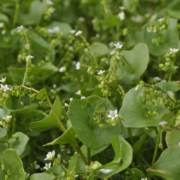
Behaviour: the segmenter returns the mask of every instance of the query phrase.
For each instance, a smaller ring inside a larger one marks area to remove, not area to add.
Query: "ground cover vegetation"
[[[47,0],[0,0],[0,7],[0,180],[96,180],[100,179],[121,180],[179,180],[180,174],[180,105],[179,38],[180,0],[169,1],[163,0]]]

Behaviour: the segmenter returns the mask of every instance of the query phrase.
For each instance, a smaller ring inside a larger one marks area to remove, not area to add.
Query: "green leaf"
[[[35,122],[30,123],[30,128],[34,130],[42,132],[55,127],[60,129],[61,128],[53,112],[51,111],[48,117],[47,117],[42,120]],[[53,106],[56,113],[59,119],[61,119],[62,110],[60,98],[57,96],[56,98]]]
[[[17,137],[17,139],[12,138],[10,139],[9,140],[9,146],[16,151],[19,156],[21,156],[21,155],[24,151],[27,144],[29,140],[29,137],[26,135],[20,132],[16,132],[15,134]]]
[[[109,49],[105,44],[99,42],[95,42],[91,45],[92,51],[95,55],[102,56],[108,54],[109,54],[110,50]]]
[[[142,135],[138,141],[134,144],[133,149],[133,157],[137,157],[139,154],[145,141],[147,137],[147,135],[145,134],[143,135]]]
[[[147,67],[149,60],[149,53],[147,45],[143,43],[138,43],[132,50],[124,51],[123,52],[124,61],[124,65],[120,64],[120,65],[117,69],[116,76],[118,80],[121,80],[121,82],[126,84],[131,83],[135,80],[141,78],[139,77],[143,74]]]
[[[42,0],[44,1],[33,1],[29,7],[29,9],[28,13],[24,13],[24,12],[20,10],[18,14],[18,22],[19,24],[28,25],[33,25],[37,23],[38,23],[39,20],[41,15],[42,14],[44,9],[47,5],[46,0]]]
[[[166,137],[166,143],[168,147],[179,145],[180,140],[179,136],[180,138],[180,130],[172,129],[174,130],[168,131],[167,130]]]
[[[38,95],[36,97],[37,99],[41,99],[42,97],[47,95],[47,90],[44,88],[40,90]]]
[[[154,108],[154,107],[148,104],[145,104],[152,110],[156,110],[159,114],[159,115],[151,117],[150,118],[147,114],[147,111],[144,106],[143,101],[144,103],[144,96],[141,96],[141,94],[144,89],[145,88],[138,89],[136,92],[134,88],[133,88],[126,94],[123,101],[122,106],[119,113],[124,117],[124,121],[123,119],[122,124],[126,127],[139,128],[151,126],[158,126],[161,118],[164,113],[169,111],[163,107],[158,101],[154,101],[158,104],[159,107],[158,108]]]
[[[11,174],[11,176],[9,176],[8,180],[25,180],[25,175],[22,162],[20,158],[17,153],[13,150],[12,149],[8,149],[6,150],[2,153],[0,157],[1,157],[0,159],[1,163],[3,163],[5,167],[6,172],[8,170],[9,170]],[[4,180],[6,179],[1,179]]]
[[[1,109],[3,108],[0,108],[0,121],[4,119],[3,118],[7,116],[8,114],[8,110],[5,108]]]
[[[170,48],[178,48],[179,36],[177,29],[177,20],[173,19],[169,19],[170,23],[170,24],[167,30],[164,30],[163,37],[164,35],[165,40],[165,44],[160,44],[158,47],[156,44],[152,43],[152,39],[154,38],[158,38],[158,34],[153,32],[149,32],[148,33],[147,28],[151,26],[151,23],[144,25],[143,30],[143,38],[145,43],[147,43],[150,53],[156,56],[162,56],[170,51]],[[156,24],[160,22],[157,22],[153,24]]]
[[[0,14],[0,22],[8,23],[9,21],[8,15],[7,17],[5,14]]]
[[[55,166],[52,167],[47,170],[46,173],[51,174],[53,174],[57,176],[61,176],[64,171],[62,168],[63,167],[61,167],[62,165],[64,168],[65,169],[66,169],[62,164],[61,165],[61,166],[59,165]]]
[[[175,82],[160,82],[155,85],[158,85],[162,90],[167,91],[171,91],[175,92],[180,90],[180,83],[179,85],[177,81],[173,81]]]
[[[45,146],[59,144],[69,144],[67,143],[71,144],[75,144],[76,142],[75,135],[76,135],[74,130],[72,126],[71,128],[67,130],[67,131],[62,134],[64,135],[62,135],[56,139],[51,142],[44,145]]]
[[[1,153],[7,149],[8,147],[7,143],[1,143],[0,141],[0,156],[1,154]]]
[[[139,180],[139,178],[142,179],[144,178],[145,180],[145,176],[139,169],[135,168],[131,168],[129,171],[131,176],[129,180]]]
[[[121,136],[113,136],[111,140],[111,143],[113,147],[115,154],[114,160],[107,164],[101,167],[100,169],[96,170],[95,174],[96,177],[106,179],[119,172],[125,169],[131,164],[133,155],[133,151],[132,148],[128,142]]]
[[[157,161],[154,165],[153,169],[150,168],[146,171],[148,171],[148,176],[155,176],[155,175],[163,178],[167,180],[179,180],[180,175],[179,166],[180,168],[180,163],[179,159],[180,155],[180,146],[178,145],[179,146],[175,146],[165,149]]]
[[[114,109],[110,102],[106,99],[96,96],[90,96],[90,97],[83,99],[80,100],[74,99],[70,104],[68,112],[68,116],[75,131],[78,137],[87,147],[94,148],[99,148],[108,144],[109,144],[113,135],[119,135],[121,132],[120,124],[115,125],[117,126],[112,126],[104,124],[104,129],[102,130],[100,129],[98,124],[95,123],[93,119],[95,112],[96,108],[101,104],[105,105],[107,110],[112,110]]]
[[[30,180],[52,180],[56,177],[55,176],[50,174],[44,173],[36,173],[32,175],[31,174]]]
[[[7,132],[7,130],[0,127],[0,138],[4,138],[2,137],[6,136]]]

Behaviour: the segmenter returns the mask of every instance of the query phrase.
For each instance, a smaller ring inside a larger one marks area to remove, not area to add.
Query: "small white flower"
[[[109,44],[110,47],[113,47],[114,43],[111,41]]]
[[[12,116],[10,115],[2,118],[8,120],[12,118]]]
[[[157,32],[156,29],[150,30],[149,29],[146,31],[156,33]]]
[[[80,68],[80,62],[76,63],[76,70],[79,70]]]
[[[103,74],[105,71],[106,70],[102,71],[104,70],[100,70],[97,74]]]
[[[179,51],[179,49],[175,49],[174,47],[174,49],[170,48],[170,51],[175,53]]]
[[[47,170],[50,168],[51,168],[51,163],[47,164],[49,163],[45,163],[45,167],[42,167]]]
[[[53,88],[56,88],[58,86],[55,84],[53,84]]]
[[[8,90],[12,90],[6,85],[4,85],[0,84],[1,87],[4,91],[5,92]]]
[[[70,33],[74,34],[76,31],[77,30],[70,30]]]
[[[74,94],[81,95],[81,90],[79,90]]]
[[[80,17],[77,19],[81,22],[85,21],[85,18],[84,17]]]
[[[120,20],[124,20],[125,19],[125,15],[124,12],[120,12],[118,15],[118,16]]]
[[[74,100],[72,99],[74,98],[70,98],[70,101]]]
[[[141,180],[147,180],[147,178],[141,178]]]
[[[47,154],[45,159],[43,160],[52,160],[53,159],[55,155],[55,151],[53,150],[52,152],[48,152],[48,154]]]
[[[82,30],[81,32],[80,30],[76,32],[75,36],[79,36],[77,35],[82,34]]]
[[[169,123],[165,121],[161,121],[159,124],[159,126],[167,125]]]
[[[113,51],[110,53],[111,55],[115,53],[115,51]]]
[[[137,85],[135,88],[135,91],[137,91],[139,87]]]
[[[4,23],[0,23],[0,27],[1,29],[4,25]]]
[[[161,18],[156,21],[159,21],[160,22],[164,20],[166,18]]]
[[[115,47],[119,49],[120,49],[124,46],[122,45],[118,42],[117,44],[114,44]]]
[[[180,142],[179,140],[179,144],[180,146]]]
[[[106,174],[104,173],[109,173],[113,171],[112,169],[101,169],[100,172]]]
[[[161,81],[161,78],[158,77],[154,77],[154,82]]]
[[[75,178],[79,176],[77,175],[74,176]]]
[[[27,60],[34,58],[34,56],[29,55],[24,57],[26,57],[26,61]]]
[[[120,59],[119,55],[118,57],[117,55],[117,59]]]
[[[17,27],[17,32],[19,33],[23,30],[24,26],[22,25]]]
[[[138,23],[142,22],[142,18],[139,14],[135,16],[133,16],[132,15],[131,20]]]
[[[107,117],[112,119],[113,120],[118,117],[118,111],[117,110],[111,111],[113,110],[110,110],[108,115],[107,116]]]
[[[125,10],[125,7],[123,6],[119,6],[119,9],[124,10]]]
[[[83,50],[86,52],[89,50],[86,48]]]
[[[35,169],[39,169],[40,167],[40,165],[39,164],[35,164]]]
[[[67,67],[63,66],[59,69],[59,72],[65,72],[66,68]]]
[[[6,76],[4,79],[3,77],[0,81],[0,82],[5,83],[6,79]]]
[[[66,102],[65,105],[65,107],[68,107],[69,106]]]
[[[104,82],[102,80],[101,84],[102,86]]]
[[[60,29],[59,27],[55,27],[52,29],[51,29],[46,30],[50,33],[57,33],[61,30]]]
[[[85,99],[87,97],[83,96],[82,95],[81,99]]]
[[[53,4],[55,3],[51,2],[53,1],[47,0],[47,3],[52,5]]]

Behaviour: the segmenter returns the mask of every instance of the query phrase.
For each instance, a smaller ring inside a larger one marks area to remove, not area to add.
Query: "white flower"
[[[77,30],[70,30],[70,33],[74,34],[76,31]]]
[[[156,29],[150,30],[149,29],[146,31],[151,32],[157,33],[155,32],[157,32]]]
[[[74,98],[70,98],[70,101],[74,100],[72,99]]]
[[[161,78],[158,77],[154,77],[154,82],[161,81]]]
[[[61,30],[60,29],[59,27],[55,27],[52,29],[51,29],[46,30],[50,33],[57,33]]]
[[[175,53],[179,51],[179,49],[175,49],[174,47],[174,49],[170,48],[170,51]]]
[[[156,21],[159,21],[160,22],[166,18],[161,18]]]
[[[82,95],[81,99],[85,99],[87,97],[83,96]]]
[[[100,172],[103,173],[109,173],[113,171],[112,169],[101,169]]]
[[[47,154],[45,159],[43,160],[52,160],[53,159],[55,155],[55,151],[53,150],[52,152],[48,152],[48,154]]]
[[[34,58],[34,56],[29,55],[24,57],[26,57],[26,61],[27,60]]]
[[[80,95],[81,94],[81,90],[79,90],[74,94]]]
[[[0,84],[1,87],[4,91],[5,92],[8,90],[12,90],[6,85],[4,85]]]
[[[165,121],[161,121],[159,124],[159,126],[167,125],[169,123]]]
[[[0,23],[0,27],[1,29],[4,25],[4,23]]]
[[[123,6],[119,6],[119,9],[125,10],[125,7]]]
[[[141,178],[141,180],[147,180],[147,178]]]
[[[2,118],[8,120],[12,118],[12,116],[10,115]]]
[[[125,15],[124,12],[120,12],[118,15],[118,16],[120,20],[124,20],[125,19]]]
[[[102,80],[101,84],[102,86],[104,82]]]
[[[66,69],[65,65],[64,67],[63,65],[59,70],[59,72],[64,72]]]
[[[58,86],[55,84],[53,84],[53,88],[56,88]]]
[[[24,28],[23,25],[17,27],[17,32],[20,33],[23,29]]]
[[[137,85],[135,88],[135,91],[137,91],[139,87]]]
[[[117,44],[114,44],[115,47],[119,49],[120,49],[124,46],[122,45],[118,42]]]
[[[6,79],[6,76],[4,79],[3,77],[0,81],[0,82],[5,83]]]
[[[118,117],[118,111],[117,110],[111,111],[113,110],[110,110],[108,115],[107,116],[107,117],[112,119],[113,120]]]
[[[115,51],[113,51],[110,53],[111,55],[115,53]]]
[[[80,30],[76,32],[75,36],[79,36],[77,35],[82,34],[82,30],[81,32]]]
[[[68,107],[69,106],[66,102],[65,105],[65,107]]]
[[[76,63],[76,70],[79,70],[80,68],[80,62]]]
[[[142,18],[139,14],[135,16],[133,16],[132,15],[131,20],[138,23],[142,22]]]
[[[74,176],[75,178],[79,176],[77,175]]]
[[[47,164],[49,163],[45,163],[45,167],[42,167],[47,170],[50,168],[51,168],[51,163]]]
[[[47,0],[47,3],[52,5],[53,4],[55,3],[51,2],[53,1]]]
[[[106,70],[102,71],[104,70],[100,70],[97,74],[103,74],[105,71]]]
[[[35,169],[39,169],[40,167],[40,165],[39,164],[35,164]]]

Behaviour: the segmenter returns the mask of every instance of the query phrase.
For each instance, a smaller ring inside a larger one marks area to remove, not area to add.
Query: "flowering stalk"
[[[18,1],[20,0],[16,0],[15,11],[13,22],[13,27],[15,27],[17,21],[17,17],[19,9],[19,2]]]

